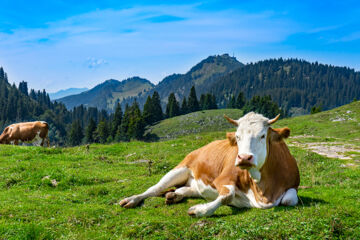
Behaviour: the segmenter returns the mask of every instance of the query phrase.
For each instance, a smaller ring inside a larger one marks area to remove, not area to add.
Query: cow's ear
[[[290,135],[290,129],[288,127],[284,127],[284,128],[271,129],[273,130],[272,133],[272,140],[278,141],[284,138],[288,138]]]
[[[231,146],[233,146],[237,145],[235,134],[235,132],[227,132],[226,136]]]

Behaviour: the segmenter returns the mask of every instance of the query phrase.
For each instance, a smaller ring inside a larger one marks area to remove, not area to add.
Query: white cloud
[[[86,61],[86,66],[87,64],[88,68],[97,68],[101,66],[101,65],[105,65],[109,63],[105,60],[103,59],[99,59],[92,57],[88,57]]]

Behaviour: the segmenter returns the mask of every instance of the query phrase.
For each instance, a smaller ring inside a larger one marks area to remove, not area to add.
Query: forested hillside
[[[211,87],[211,91],[216,97],[220,107],[224,107],[231,97],[231,96],[243,92],[248,100],[255,95],[270,95],[274,101],[285,110],[297,111],[304,110],[309,113],[312,106],[320,106],[325,110],[349,103],[355,99],[360,99],[360,73],[345,67],[337,67],[316,63],[310,63],[306,61],[294,59],[285,60],[281,59],[272,59],[249,64],[221,78]]]

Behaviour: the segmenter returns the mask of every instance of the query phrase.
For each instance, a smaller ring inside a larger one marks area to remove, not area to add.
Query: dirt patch
[[[356,152],[360,154],[360,150],[357,146],[350,144],[339,142],[321,142],[303,143],[297,142],[295,141],[291,143],[290,142],[289,146],[295,146],[307,149],[312,151],[318,154],[329,157],[330,158],[336,158],[346,160],[350,160],[357,155],[351,154],[346,154],[349,152]]]

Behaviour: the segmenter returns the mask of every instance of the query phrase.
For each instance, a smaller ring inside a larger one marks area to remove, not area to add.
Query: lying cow
[[[44,146],[45,140],[49,148],[49,141],[48,134],[49,126],[47,122],[41,121],[36,121],[34,122],[26,122],[13,124],[5,128],[3,132],[0,136],[0,144],[13,144],[17,145],[21,142],[30,143],[36,142],[40,142],[40,146]]]
[[[209,203],[196,205],[188,209],[188,214],[199,217],[212,215],[216,209],[222,205],[229,205],[241,208],[245,207],[268,208],[279,205],[295,206],[298,202],[297,189],[300,179],[296,161],[290,153],[283,139],[289,136],[291,131],[287,128],[273,129],[269,126],[278,120],[279,116],[271,120],[253,112],[247,114],[238,120],[231,119],[224,115],[229,122],[237,126],[237,132],[227,133],[227,139],[215,141],[188,154],[182,162],[167,174],[156,184],[143,193],[123,199],[119,204],[126,208],[134,207],[148,197],[158,196],[168,188],[175,186],[180,187],[173,192],[169,192],[165,195],[167,204],[179,202],[185,197],[202,197],[210,201]]]

